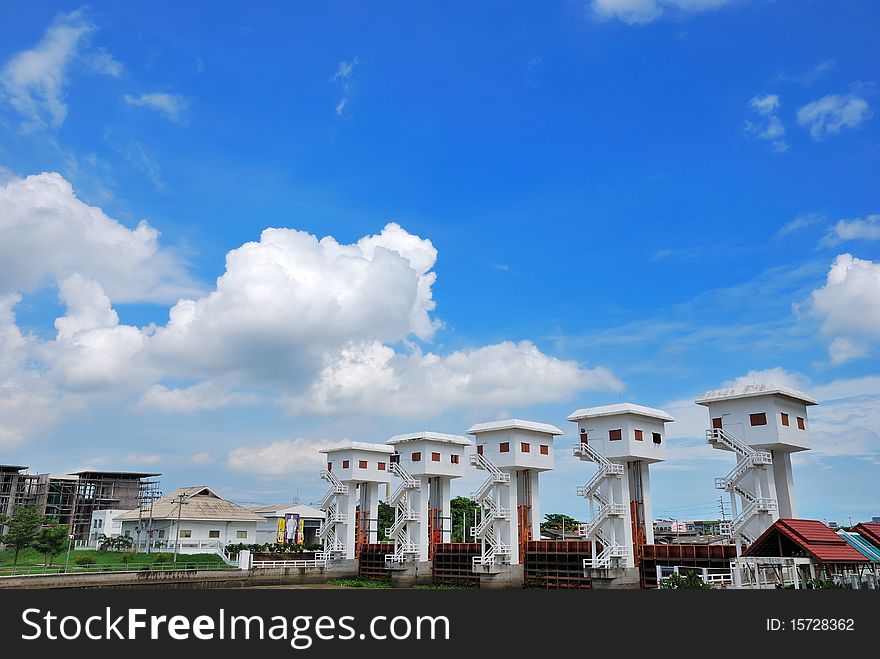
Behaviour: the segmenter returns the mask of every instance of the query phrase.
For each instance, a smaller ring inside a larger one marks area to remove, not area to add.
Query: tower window
[[[332,471],[332,462],[328,462],[327,465],[327,471],[330,472]]]
[[[805,430],[805,419],[801,417],[797,417],[797,425],[800,430]]]
[[[384,462],[378,462],[378,470],[382,471],[386,470],[386,463]]]
[[[530,451],[530,444],[522,441],[521,446],[521,452],[525,453],[529,453]]]
[[[766,413],[761,413],[754,413],[749,415],[750,421],[750,426],[760,426],[767,425]]]
[[[548,455],[549,453],[549,445],[540,445],[540,454],[543,455]]]
[[[421,452],[415,452],[413,453],[412,454],[411,459],[413,462],[417,462],[421,461]]]
[[[780,416],[782,425],[787,427],[790,425],[789,416],[789,415],[785,413],[781,413]]]
[[[662,441],[661,433],[655,432],[652,435],[653,443],[656,444],[660,444]]]
[[[483,445],[478,445],[477,448],[477,454],[482,455],[483,453]]]
[[[432,461],[436,462],[440,462],[441,460],[441,454],[438,452],[432,452],[431,457],[432,457]]]
[[[643,441],[643,431],[639,429],[634,429],[634,439],[637,441]]]
[[[510,448],[509,442],[501,442],[499,446],[499,451],[502,453],[509,452]]]
[[[358,465],[359,469],[367,469],[368,467],[368,462],[365,460],[360,460]]]
[[[723,418],[719,417],[717,418],[713,418],[712,421],[712,428],[715,429],[720,429],[723,427],[722,424],[722,419]]]
[[[452,465],[453,464],[459,464],[460,460],[460,456],[456,454],[452,454],[450,457]]]
[[[344,469],[348,469],[350,465],[350,461],[348,460],[343,460],[342,463],[342,468]]]
[[[622,439],[622,429],[613,429],[609,431],[609,440],[613,441]]]

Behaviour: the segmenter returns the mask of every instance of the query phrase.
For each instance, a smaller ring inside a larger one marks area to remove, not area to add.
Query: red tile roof
[[[863,563],[868,562],[867,558],[851,546],[823,523],[817,520],[779,519],[764,532],[742,555],[747,556],[777,556],[779,552],[779,540],[777,534],[786,538],[818,562],[831,563]]]
[[[880,549],[880,524],[868,523],[859,523],[851,530],[860,534],[863,538]]]

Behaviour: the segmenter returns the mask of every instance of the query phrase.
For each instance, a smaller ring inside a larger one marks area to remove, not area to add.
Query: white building
[[[327,468],[321,472],[321,477],[329,482],[330,487],[319,507],[325,514],[325,521],[319,531],[319,537],[327,556],[354,560],[357,543],[376,543],[378,539],[378,518],[379,486],[390,482],[391,473],[389,467],[393,447],[382,444],[346,441],[337,446],[320,450],[327,456]]]
[[[135,540],[139,550],[150,550],[173,551],[176,542],[179,553],[206,553],[220,551],[230,544],[251,544],[256,542],[257,524],[264,520],[261,516],[221,497],[207,486],[180,488],[154,502],[150,510],[131,510],[120,515],[116,518],[121,524],[121,533]]]
[[[591,520],[587,524],[587,538],[593,542],[592,568],[606,568],[614,565],[634,569],[639,544],[654,544],[654,529],[649,465],[666,460],[665,424],[674,418],[662,410],[629,403],[619,403],[611,405],[579,409],[571,413],[566,419],[577,424],[579,441],[574,447],[574,454],[583,460],[595,462],[599,469],[588,483],[578,488],[578,493],[589,500]],[[603,550],[597,554],[597,543],[602,545]]]
[[[96,510],[92,512],[89,536],[88,541],[88,547],[96,549],[100,546],[100,538],[105,535],[108,538],[114,538],[122,535],[122,522],[117,518],[121,515],[127,512],[127,510]]]
[[[465,475],[465,449],[473,444],[464,436],[425,431],[394,436],[387,442],[397,451],[392,457],[391,472],[402,480],[386,502],[395,509],[395,521],[387,536],[395,541],[395,551],[385,559],[397,563],[409,561],[426,562],[429,558],[429,546],[436,542],[450,542],[452,525],[450,505],[451,480]]]
[[[498,564],[519,565],[521,543],[531,539],[539,539],[541,523],[539,473],[554,469],[553,437],[563,434],[561,430],[550,424],[514,419],[477,424],[468,429],[468,434],[475,435],[476,453],[470,456],[474,466],[487,472],[488,478],[472,496],[481,508],[481,519],[472,530],[472,535],[481,541],[481,555],[475,558],[474,571],[492,570]]]
[[[257,525],[255,544],[284,543],[307,545],[319,543],[318,532],[325,517],[324,512],[312,506],[296,503],[271,504],[247,506],[247,509],[259,515],[262,519]]]
[[[742,387],[720,389],[707,392],[694,402],[708,408],[711,427],[707,431],[707,441],[715,448],[734,452],[737,456],[736,466],[727,476],[716,479],[716,487],[729,492],[733,514],[732,531],[740,550],[758,537],[778,518],[795,518],[797,514],[790,453],[808,450],[811,446],[806,407],[818,404],[816,400],[804,393],[788,387],[771,384],[755,384]]]

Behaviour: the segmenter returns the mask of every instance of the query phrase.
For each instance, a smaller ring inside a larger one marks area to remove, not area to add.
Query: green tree
[[[570,516],[563,514],[545,514],[545,520],[539,525],[542,532],[552,529],[552,530],[565,531],[567,537],[570,534],[573,539],[575,532],[580,523]]]
[[[13,515],[0,517],[0,526],[7,526],[7,532],[3,537],[3,544],[14,551],[14,558],[13,565],[17,565],[20,552],[32,545],[46,519],[42,513],[35,507],[16,506]]]
[[[44,555],[45,566],[52,565],[55,557],[66,549],[69,541],[68,534],[68,525],[56,525],[45,526],[37,532],[36,536],[31,545],[34,550]]]
[[[394,508],[390,505],[383,501],[380,501],[378,507],[378,524],[377,528],[378,532],[378,541],[382,542],[386,541],[385,530],[394,525],[395,513]]]
[[[452,542],[474,542],[470,535],[470,527],[474,525],[479,507],[477,503],[472,499],[468,497],[458,496],[451,500],[450,508],[452,520],[452,531],[451,538]]]
[[[689,571],[684,575],[678,573],[674,573],[660,582],[659,587],[662,589],[711,589],[712,585],[704,582],[695,571]]]

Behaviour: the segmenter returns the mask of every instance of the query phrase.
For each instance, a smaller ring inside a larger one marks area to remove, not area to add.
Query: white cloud
[[[341,89],[342,94],[336,105],[335,110],[337,116],[342,116],[348,103],[348,99],[351,89],[351,81],[355,67],[360,63],[356,56],[350,61],[343,61],[339,63],[336,72],[330,79],[331,82],[338,84]]]
[[[129,105],[149,108],[158,112],[171,121],[177,123],[181,123],[189,106],[189,100],[180,95],[164,93],[146,93],[136,97],[127,94],[123,96],[125,102]]]
[[[770,142],[771,148],[775,153],[784,153],[790,146],[782,139],[785,133],[785,128],[778,114],[781,104],[778,95],[772,94],[753,97],[749,103],[750,110],[761,118],[761,122],[745,121],[745,131],[759,139]]]
[[[312,441],[302,438],[291,440],[284,440],[265,445],[240,447],[232,450],[227,456],[227,465],[234,470],[265,478],[290,478],[297,475],[313,476],[321,469],[325,467],[326,458],[318,450],[338,445],[341,440],[331,441]]]
[[[833,340],[829,346],[828,351],[830,359],[832,364],[837,365],[865,356],[870,352],[870,348],[864,343],[843,337],[838,337]]]
[[[21,299],[17,294],[0,295],[0,447],[14,446],[23,442],[31,432],[54,422],[61,410],[40,372],[27,367],[31,351],[37,342],[34,338],[22,334],[16,323],[14,309]]]
[[[52,373],[65,389],[84,391],[108,388],[127,388],[141,384],[142,373],[145,369],[141,353],[146,344],[147,334],[138,328],[119,324],[118,316],[111,306],[110,302],[99,283],[74,273],[59,285],[59,297],[67,308],[67,314],[54,322],[58,332],[55,344],[46,344],[41,352],[45,361],[52,364]]]
[[[172,301],[199,290],[185,271],[185,263],[171,251],[159,247],[159,232],[144,219],[132,230],[106,215],[100,208],[88,206],[76,197],[71,185],[60,174],[44,173],[22,179],[15,179],[0,187],[0,272],[0,292],[29,292],[46,283],[58,282],[77,272],[101,283],[112,300],[119,302],[142,301]]]
[[[163,457],[157,454],[142,454],[134,453],[125,455],[121,459],[122,463],[124,464],[140,466],[146,466],[155,465],[163,461]]]
[[[848,220],[843,219],[838,221],[828,232],[822,240],[822,244],[826,246],[835,246],[845,241],[854,240],[880,240],[880,214],[872,214],[860,219]]]
[[[218,279],[216,289],[206,297],[197,300],[183,299],[171,309],[168,325],[157,330],[154,341],[156,354],[165,358],[170,369],[185,369],[184,377],[236,372],[258,381],[285,382],[288,386],[311,376],[319,370],[325,354],[336,352],[350,341],[376,341],[395,343],[411,336],[429,340],[437,325],[429,316],[434,307],[431,288],[436,276],[431,270],[438,254],[430,241],[405,232],[398,224],[390,223],[378,235],[361,238],[356,244],[342,245],[329,236],[320,239],[305,232],[288,229],[266,229],[258,242],[247,243],[227,254],[226,272]]]
[[[49,26],[41,41],[32,48],[15,54],[0,70],[0,88],[3,96],[23,118],[25,130],[57,128],[64,122],[68,110],[64,96],[68,80],[69,69],[78,56],[87,37],[97,28],[85,19],[81,11],[59,14]],[[87,57],[87,63],[94,72],[116,76],[121,73],[122,67],[106,50],[101,49]]]
[[[820,213],[805,213],[799,215],[785,224],[777,233],[778,236],[785,236],[797,232],[815,225],[824,221],[824,216]]]
[[[828,273],[825,285],[813,291],[811,312],[823,321],[822,332],[835,338],[831,350],[831,358],[836,364],[868,353],[868,346],[880,342],[880,263],[860,259],[848,254],[842,254],[835,259]]]
[[[138,408],[168,412],[180,412],[187,413],[217,409],[234,405],[252,404],[258,402],[258,397],[253,394],[228,391],[210,382],[203,382],[184,388],[169,388],[160,384],[153,385],[144,392],[137,403]]]
[[[328,360],[316,381],[305,395],[288,399],[287,403],[295,413],[336,414],[347,412],[368,412],[392,415],[435,414],[454,408],[478,408],[534,404],[567,399],[584,390],[621,390],[624,386],[609,370],[602,368],[585,369],[575,362],[560,360],[542,353],[532,342],[523,341],[519,343],[506,342],[474,349],[457,351],[445,356],[422,352],[414,347],[409,353],[397,353],[391,348],[376,342],[350,345]]]
[[[89,66],[94,72],[115,77],[120,77],[125,70],[124,65],[113,57],[105,48],[100,48],[86,58]]]
[[[824,78],[837,67],[837,63],[835,59],[826,59],[816,65],[806,72],[796,75],[779,74],[776,79],[778,81],[795,82],[805,87],[809,87]]]
[[[742,387],[755,384],[771,384],[781,386],[785,386],[799,390],[804,390],[809,387],[809,379],[801,374],[788,371],[780,367],[760,370],[752,370],[743,375],[733,379],[723,382],[722,387],[726,388],[733,387]]]
[[[214,463],[215,460],[213,455],[208,452],[199,452],[201,453],[194,454],[190,456],[188,461],[192,464],[197,465],[208,465]]]
[[[591,6],[594,15],[603,20],[617,19],[629,24],[643,25],[669,14],[687,15],[720,8],[732,2],[732,0],[592,0]]]
[[[808,129],[813,139],[817,141],[821,141],[830,135],[838,134],[843,128],[855,128],[872,117],[872,112],[868,102],[853,93],[843,95],[827,95],[800,108],[797,113],[797,119],[800,125]]]

